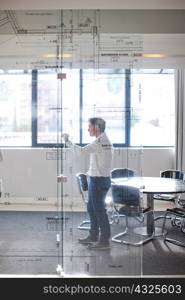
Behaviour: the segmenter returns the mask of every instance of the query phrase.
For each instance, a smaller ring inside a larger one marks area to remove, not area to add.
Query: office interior
[[[86,172],[88,167],[88,157],[77,157],[71,149],[67,148],[62,138],[63,131],[69,133],[73,142],[83,146],[92,141],[87,134],[88,117],[103,117],[107,123],[107,131],[114,145],[114,152],[112,168],[132,168],[137,176],[160,177],[160,170],[177,169],[185,171],[184,160],[184,88],[185,44],[184,9],[162,9],[158,10],[144,9],[54,9],[1,9],[0,14],[0,116],[0,148],[1,152],[0,173],[2,192],[0,200],[0,213],[7,213],[1,228],[3,253],[1,257],[0,276],[82,276],[86,277],[99,276],[143,276],[143,245],[138,248],[112,244],[114,248],[104,262],[105,254],[97,252],[89,253],[83,247],[74,252],[78,246],[77,239],[88,232],[77,229],[75,216],[77,212],[80,223],[86,216],[86,208],[79,193],[76,177],[77,172]],[[36,212],[44,212],[43,222],[44,226],[38,228],[39,234],[36,238],[28,233],[32,225],[37,232],[37,218],[33,217]],[[164,210],[172,204],[162,202],[155,204],[156,211]],[[16,230],[23,230],[28,215],[33,219],[26,227],[16,241]],[[126,271],[121,272],[126,259],[128,263]],[[101,269],[103,263],[108,263],[105,271]],[[21,212],[28,213],[22,220]],[[114,258],[119,252],[119,262]],[[46,242],[48,231],[50,244]],[[10,224],[11,211],[14,214]],[[185,251],[181,247],[180,256]],[[19,264],[17,272],[14,264]],[[108,193],[111,198],[111,189]]]

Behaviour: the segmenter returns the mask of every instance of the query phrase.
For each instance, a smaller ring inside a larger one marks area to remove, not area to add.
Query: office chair
[[[83,201],[86,206],[87,206],[88,200],[88,188],[87,175],[84,173],[77,173],[76,176],[77,181],[79,190],[80,193]],[[110,226],[114,221],[113,216],[112,198],[108,196],[107,195],[105,201],[106,205],[110,208],[110,211],[108,211],[109,219]],[[83,220],[82,223],[76,228],[83,230],[89,230],[90,228],[90,221],[88,220]]]
[[[88,192],[88,185],[87,178],[86,174],[82,173],[77,173],[76,176],[78,186],[79,190],[80,193],[83,201],[86,206],[88,202],[87,194]],[[88,220],[84,220],[78,227],[78,229],[87,230],[91,229],[90,228],[90,225],[89,227],[90,221]]]
[[[176,207],[172,209],[167,209],[165,213],[164,218],[162,229],[163,238],[164,242],[168,242],[173,244],[179,246],[185,247],[185,209]],[[169,219],[168,217],[170,217],[172,227],[180,231],[182,236],[177,238],[177,235],[178,237],[176,230],[175,230],[174,234],[169,228],[167,230],[166,226],[166,222],[168,218]]]
[[[141,220],[143,225],[145,214],[150,213],[153,219],[153,211],[148,209],[143,209],[141,203],[142,196],[139,188],[134,187],[130,186],[123,186],[112,183],[111,187],[112,191],[112,197],[115,209],[118,213],[125,217],[125,230],[117,234],[112,237],[112,241],[118,243],[137,246],[141,245],[145,243],[153,238],[154,232],[153,232],[145,237],[142,235],[134,233],[133,224],[131,227],[130,219],[134,220],[137,216]],[[123,239],[124,236],[127,239]],[[138,239],[139,236],[139,241]]]
[[[115,168],[111,170],[111,177],[112,179],[119,178],[124,178],[133,177],[134,175],[134,170],[127,168]],[[114,223],[118,224],[120,220],[120,217],[125,217],[125,215],[120,213],[119,211],[119,214],[117,210],[115,206],[114,208],[114,216],[113,214]]]
[[[130,169],[126,168],[114,168],[111,172],[111,178],[118,178],[129,177],[133,177],[134,175],[134,171]]]
[[[166,201],[170,202],[174,204],[178,204],[182,206],[184,205],[180,203],[180,196],[177,194],[155,194],[154,197],[155,200],[159,200]],[[183,180],[184,178],[184,173],[182,171],[178,170],[165,170],[160,172],[160,177],[171,178],[177,179],[179,180]],[[155,220],[157,220],[161,218],[164,218],[164,215],[161,215],[155,218]]]

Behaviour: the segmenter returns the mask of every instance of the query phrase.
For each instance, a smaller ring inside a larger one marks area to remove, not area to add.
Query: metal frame
[[[162,227],[162,231],[163,237],[164,242],[168,242],[173,244],[179,246],[185,247],[185,242],[179,240],[172,238],[168,237],[169,231],[166,231],[165,229],[166,221],[170,215],[171,222],[172,226],[178,228],[183,233],[181,234],[185,234],[185,210],[184,210],[180,208],[175,208],[173,209],[167,209],[165,215],[164,214],[164,219]],[[184,241],[185,241],[185,235],[184,237]],[[174,220],[172,219],[174,216]]]
[[[134,234],[133,230],[129,235],[129,218],[126,214],[125,216],[126,226],[124,231],[120,233],[113,236],[111,240],[114,242],[122,244],[130,245],[135,246],[139,246],[144,244],[153,239],[154,235],[154,231],[150,234],[145,237],[144,236],[143,234],[138,234],[140,233]],[[143,238],[138,241],[139,242],[134,242],[121,239],[119,238],[126,236],[133,236],[135,235],[139,235]],[[142,217],[144,217],[145,214],[149,214],[149,213],[153,215],[153,211],[148,211],[144,213],[142,213]]]
[[[119,216],[124,216],[126,224],[125,229],[124,231],[117,234],[113,236],[111,240],[114,242],[122,244],[137,246],[139,246],[153,239],[155,233],[155,229],[151,226],[150,226],[149,230],[146,231],[146,235],[145,233],[143,233],[142,227],[136,229],[139,229],[135,234],[132,230],[129,235],[129,217],[132,217],[136,219],[140,222],[144,222],[144,218],[145,214],[150,214],[152,215],[152,219],[154,218],[154,214],[153,209],[150,208],[150,205],[145,209],[141,207],[141,203],[140,202],[142,198],[140,189],[132,187],[134,191],[131,191],[131,193],[126,194],[128,198],[126,198],[127,202],[123,201],[122,203],[122,199],[126,199],[123,197],[125,197],[124,192],[120,200],[119,199],[119,192],[116,198],[118,195],[118,199],[114,198],[112,195],[114,204],[118,217],[118,222],[119,220]],[[125,236],[133,236],[139,235],[141,237],[139,241],[138,242],[130,241],[120,238]],[[116,208],[117,205],[122,205],[124,204],[127,206],[121,206],[123,207],[122,211],[120,208],[121,215],[119,212]],[[138,199],[138,203],[134,204],[133,200],[134,201],[137,201]],[[147,221],[149,219],[148,215],[147,217]],[[128,210],[127,212],[127,208],[128,206]],[[130,186],[127,187],[131,188]]]
[[[180,200],[180,195],[176,194],[172,194],[168,196],[170,197],[166,199],[164,194],[158,194],[154,196],[154,199],[162,201],[171,202],[177,204]],[[184,173],[180,170],[168,169],[170,170],[164,170],[160,172],[160,177],[170,178],[174,178],[172,175],[172,177],[166,176],[165,173],[168,172],[170,173],[171,172],[178,174],[179,174],[179,176],[175,176],[175,180],[176,179],[183,180],[184,176]],[[156,216],[155,221],[159,219],[164,218],[164,215],[161,215],[157,217]],[[166,217],[169,219],[171,219],[171,217],[169,216]]]

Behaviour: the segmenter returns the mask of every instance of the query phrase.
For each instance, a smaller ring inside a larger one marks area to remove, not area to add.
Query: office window
[[[174,146],[175,142],[175,103],[174,70],[127,70],[119,69],[115,70],[65,69],[61,70],[52,70],[30,71],[13,71],[5,72],[1,71],[0,76],[0,146],[62,146],[61,132],[69,133],[73,142],[80,144],[86,144],[93,140],[89,137],[88,128],[88,119],[91,117],[103,117],[106,121],[106,130],[112,142],[117,146],[147,146],[151,147]],[[61,72],[64,74],[64,79],[58,79]]]
[[[60,123],[60,119],[61,113],[60,109],[61,105],[59,103],[59,90],[57,84],[58,84],[56,72],[38,72],[38,87],[37,120],[37,126],[38,130],[37,137],[37,143],[57,143],[57,136],[61,126]]]
[[[0,75],[0,146],[31,146],[31,73],[25,73],[22,71],[10,71],[8,72],[1,72]]]
[[[91,139],[87,130],[88,122],[88,118],[93,117],[103,117],[106,121],[106,131],[110,138],[113,143],[125,144],[126,140],[125,129],[126,131],[125,122],[125,73],[123,69],[123,74],[112,72],[111,74],[110,70],[107,70],[107,74],[104,70],[99,70],[99,72],[95,72],[95,70],[83,70],[83,80],[82,115],[82,143],[87,143],[91,141]]]
[[[79,143],[79,131],[80,133],[79,124],[79,70],[67,70],[63,69],[62,72],[66,78],[62,79],[58,79],[58,75],[56,71],[48,70],[47,72],[42,71],[38,72],[38,106],[37,115],[38,125],[37,144],[59,144],[62,142],[61,137],[61,133],[65,132],[69,133],[75,143]]]
[[[133,70],[131,78],[131,146],[174,146],[175,142],[175,101],[174,78],[174,74],[173,70]]]

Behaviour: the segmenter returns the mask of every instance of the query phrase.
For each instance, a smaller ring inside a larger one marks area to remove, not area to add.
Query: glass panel
[[[52,31],[52,40],[50,26],[60,23],[56,11],[23,11],[9,10],[0,12],[1,18],[6,21],[1,23],[0,46],[1,68],[7,72],[1,71],[0,78],[0,121],[1,129],[0,131],[3,159],[0,163],[0,179],[2,179],[3,190],[0,200],[1,204],[0,215],[0,233],[1,241],[0,254],[1,258],[0,269],[0,276],[3,277],[3,274],[23,276],[34,276],[46,274],[54,275],[58,274],[56,268],[58,264],[59,252],[58,242],[56,239],[60,224],[57,218],[59,213],[56,205],[58,189],[57,182],[57,154],[56,149],[42,148],[31,147],[31,118],[32,111],[31,102],[31,96],[37,101],[37,91],[32,89],[31,74],[32,70],[41,69],[46,70],[41,56],[49,49],[56,50],[57,44],[52,41],[56,39]],[[53,82],[51,79],[51,94],[49,86],[47,91],[52,100],[56,102],[57,89],[55,95],[53,92]],[[47,101],[46,89],[46,85],[38,91]],[[28,147],[7,147],[5,146],[30,146]],[[48,111],[46,109],[45,113],[48,119],[49,117]],[[36,88],[36,81],[34,81],[32,86]],[[52,43],[54,47],[50,47]]]
[[[139,146],[141,141],[141,135],[142,137],[142,146],[174,146],[175,142],[175,101],[174,72],[172,71],[169,73],[156,74],[145,71],[145,72],[136,73],[134,69],[132,76],[131,85],[131,115],[132,113],[131,121],[131,146]]]
[[[112,74],[105,70],[104,69],[101,75],[101,69],[99,72],[95,70],[83,70],[83,115],[82,117],[83,121],[82,128],[83,136],[82,143],[87,143],[91,141],[87,130],[87,126],[88,118],[93,117],[101,117],[106,120],[107,126],[107,132],[109,136],[113,143],[125,143],[125,74],[116,74],[116,71],[112,70]]]
[[[55,71],[51,70],[46,72],[39,72],[38,77],[38,139],[38,143],[54,144],[61,143],[61,131],[70,133],[72,135],[75,142],[79,143],[79,77],[79,70],[69,70],[63,69],[61,73],[65,76],[61,81],[57,79],[60,75],[60,71]]]
[[[80,107],[79,103],[80,99],[80,91],[79,84],[80,86],[79,77],[79,70],[75,69],[63,69],[62,73],[66,74],[66,79],[62,80],[62,96],[61,94],[62,100],[62,130],[63,132],[67,132],[72,136],[75,143],[79,143],[80,141]]]
[[[38,128],[38,132],[37,143],[58,143],[57,133],[59,118],[58,114],[59,114],[60,107],[58,107],[58,88],[57,75],[56,71],[39,72],[38,75],[38,110],[37,114]]]
[[[0,73],[0,130],[0,146],[31,146],[31,77],[30,73],[24,73],[24,71],[11,71]]]

